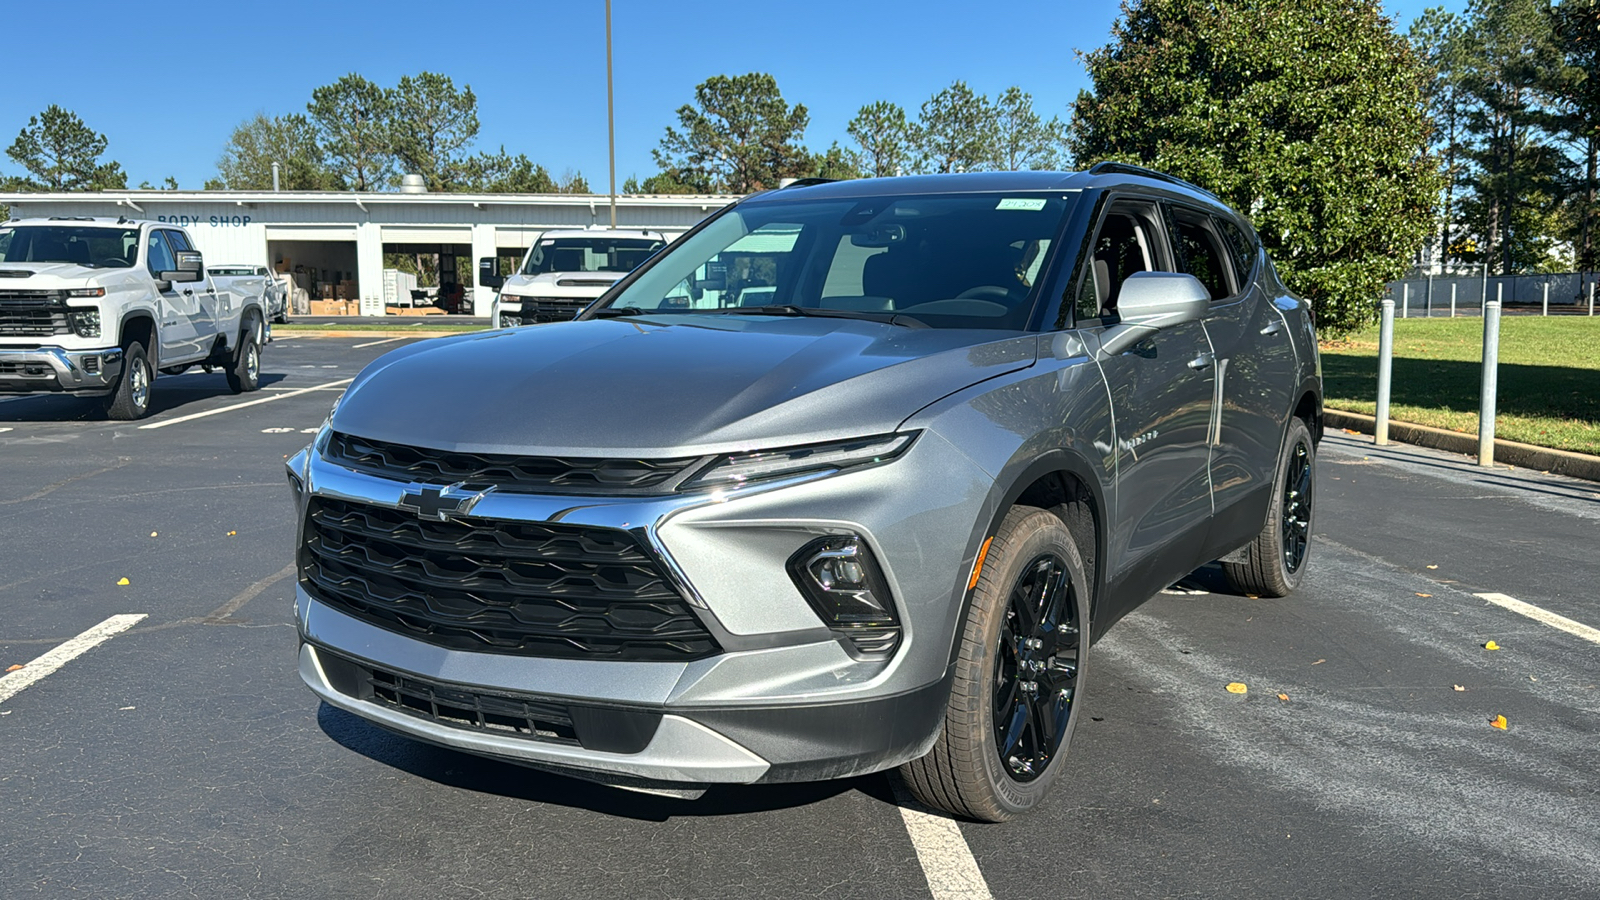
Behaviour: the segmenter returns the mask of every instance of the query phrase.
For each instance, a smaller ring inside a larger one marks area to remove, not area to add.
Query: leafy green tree
[[[127,188],[126,175],[116,161],[101,163],[100,158],[108,148],[105,136],[92,130],[74,113],[53,104],[32,118],[7,150],[7,155],[29,173],[15,182],[17,190],[61,192],[70,191],[98,191]]]
[[[1012,85],[991,105],[994,113],[993,126],[994,168],[1005,171],[1065,169],[1067,162],[1063,153],[1067,129],[1057,116],[1044,121],[1033,107],[1033,96]]]
[[[1467,99],[1465,122],[1469,168],[1464,177],[1471,191],[1462,208],[1470,226],[1477,233],[1483,262],[1501,275],[1544,266],[1553,241],[1554,207],[1560,193],[1561,155],[1541,126],[1547,121],[1547,95],[1550,73],[1562,66],[1551,27],[1548,4],[1542,0],[1475,0],[1469,6],[1460,55],[1462,89]]]
[[[406,174],[421,174],[429,191],[449,191],[455,189],[462,177],[466,158],[461,153],[475,139],[480,127],[476,109],[476,98],[469,85],[457,90],[449,76],[423,71],[417,76],[404,76],[390,93],[390,135],[392,148]]]
[[[1412,24],[1408,37],[1418,55],[1432,70],[1426,90],[1428,112],[1434,123],[1431,147],[1441,166],[1442,179],[1437,230],[1436,257],[1447,272],[1455,261],[1467,257],[1467,246],[1476,246],[1475,242],[1466,243],[1457,222],[1460,212],[1458,193],[1466,169],[1465,126],[1467,98],[1461,82],[1467,65],[1464,40],[1465,25],[1461,17],[1439,7],[1426,9]]]
[[[586,194],[593,193],[587,181],[579,171],[569,168],[564,171],[556,183],[556,191],[560,193],[577,194]]]
[[[533,163],[525,154],[509,155],[503,146],[494,154],[479,153],[460,163],[457,187],[468,192],[483,193],[557,193],[559,188],[544,166]]]
[[[660,172],[641,181],[632,176],[625,180],[622,189],[623,194],[669,195],[676,194],[692,194],[701,192],[694,186],[685,183],[673,172]]]
[[[1320,329],[1338,335],[1373,319],[1386,282],[1399,276],[1430,233],[1442,176],[1429,150],[1430,124],[1423,104],[1428,71],[1372,0],[1126,0],[1109,44],[1084,56],[1094,89],[1079,93],[1071,129],[1071,150],[1081,165],[1108,158],[1152,166],[1211,189],[1233,207],[1250,215],[1287,284],[1313,303]]]
[[[860,172],[868,177],[886,177],[913,173],[918,168],[914,161],[913,137],[914,128],[902,106],[886,101],[877,101],[862,107],[847,126],[846,132],[861,148],[858,155]]]
[[[273,188],[272,163],[278,163],[280,188],[293,191],[335,190],[343,187],[339,177],[325,167],[322,148],[317,139],[316,130],[306,116],[298,114],[270,117],[260,113],[235,128],[217,163],[218,177],[206,183],[206,189],[247,190],[265,191]]]
[[[812,153],[803,177],[817,177],[835,180],[848,180],[863,177],[860,166],[860,157],[854,152],[840,146],[835,141],[826,151]]]
[[[392,180],[394,174],[393,129],[391,125],[394,102],[390,92],[358,74],[352,73],[344,76],[334,83],[314,89],[307,110],[316,131],[316,138],[331,170],[338,181],[357,191],[379,191]]]
[[[978,171],[987,168],[996,155],[995,109],[986,96],[974,92],[962,81],[958,80],[922,104],[918,121],[912,131],[912,144],[921,160],[920,168],[936,173]]]
[[[782,178],[802,176],[810,163],[810,155],[800,142],[810,116],[803,105],[790,106],[782,96],[775,79],[768,73],[753,73],[737,76],[715,75],[696,87],[695,102],[678,108],[679,129],[669,126],[653,156],[662,173],[671,173],[671,184],[701,193],[726,192],[745,193],[776,187]]]
[[[1566,0],[1551,8],[1553,35],[1565,63],[1555,74],[1551,87],[1554,112],[1549,125],[1568,143],[1573,164],[1566,180],[1576,266],[1581,271],[1600,269],[1600,3],[1595,0]]]

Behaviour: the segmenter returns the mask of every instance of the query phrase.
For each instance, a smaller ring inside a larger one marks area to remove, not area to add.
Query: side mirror
[[[193,282],[202,280],[204,274],[203,257],[198,251],[176,251],[175,270],[158,273],[158,280],[174,282]]]
[[[1156,272],[1138,272],[1125,279],[1117,297],[1117,312],[1121,321],[1101,335],[1102,353],[1108,356],[1118,355],[1136,343],[1161,330],[1202,319],[1210,306],[1210,293],[1198,279],[1189,274]]]
[[[500,273],[498,257],[485,257],[479,259],[478,270],[478,283],[482,286],[498,290],[503,286],[505,279]]]

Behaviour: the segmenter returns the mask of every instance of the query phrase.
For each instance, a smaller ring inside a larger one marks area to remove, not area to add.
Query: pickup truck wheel
[[[959,644],[956,670],[942,732],[929,755],[902,766],[902,776],[917,799],[930,806],[982,821],[1000,822],[1030,810],[1042,800],[1059,771],[1077,721],[1088,648],[1089,591],[1082,558],[1066,525],[1051,512],[1018,506],[1006,515],[988,548]]]
[[[260,347],[257,327],[248,327],[241,340],[241,344],[233,366],[226,371],[228,384],[234,393],[252,392],[259,388],[260,363]]]
[[[139,342],[130,342],[124,350],[124,363],[123,372],[113,393],[102,400],[104,414],[110,419],[128,421],[140,419],[148,415],[151,396],[151,385],[154,376],[144,348]]]
[[[1315,447],[1305,421],[1295,418],[1290,422],[1278,464],[1271,505],[1266,522],[1256,539],[1246,548],[1243,561],[1222,563],[1224,573],[1233,589],[1246,594],[1265,597],[1284,597],[1296,589],[1302,579],[1310,548],[1313,518]]]

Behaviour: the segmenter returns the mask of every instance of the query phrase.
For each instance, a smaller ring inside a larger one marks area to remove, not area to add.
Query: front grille
[[[412,482],[493,484],[498,490],[515,492],[612,493],[666,493],[675,479],[698,461],[698,457],[657,460],[627,459],[531,457],[446,451],[388,443],[336,432],[331,435],[323,456],[331,462],[391,479]]]
[[[525,298],[521,305],[521,324],[525,325],[571,321],[586,307],[591,303],[593,299]]]
[[[458,729],[616,753],[637,753],[647,748],[663,716],[659,710],[575,704],[553,698],[440,682],[407,673],[391,671],[348,658],[319,646],[316,656],[330,686],[342,694],[437,724]]]
[[[0,290],[0,336],[51,336],[71,333],[65,307],[58,292],[37,290]]]
[[[712,655],[720,648],[661,569],[653,554],[625,531],[578,526],[468,518],[432,522],[395,509],[317,497],[310,502],[299,562],[301,583],[311,595],[354,617],[427,643],[451,649],[540,657],[628,660],[685,661]]]
[[[47,364],[39,362],[0,361],[0,375],[19,377],[52,377],[54,373],[53,369]]]

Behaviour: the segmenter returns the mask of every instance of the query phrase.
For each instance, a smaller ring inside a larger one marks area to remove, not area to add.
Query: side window
[[[1213,221],[1217,226],[1224,237],[1228,247],[1239,285],[1245,285],[1254,267],[1254,263],[1258,254],[1255,241],[1234,222],[1225,218],[1213,217]]]
[[[173,252],[192,252],[193,248],[186,234],[182,232],[172,231],[164,231]]]
[[[1075,302],[1079,321],[1114,314],[1120,288],[1127,277],[1138,272],[1163,270],[1166,266],[1153,205],[1141,202],[1120,201],[1111,205],[1102,219],[1091,247],[1091,256],[1083,267]]]
[[[150,232],[147,241],[148,252],[147,256],[148,268],[151,274],[159,277],[159,272],[175,270],[176,265],[174,256],[163,236],[164,232],[158,230]]]
[[[1176,238],[1183,271],[1194,276],[1204,284],[1213,301],[1232,295],[1228,258],[1223,252],[1217,237],[1208,224],[1210,220],[1180,209],[1175,215]]]

